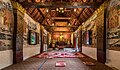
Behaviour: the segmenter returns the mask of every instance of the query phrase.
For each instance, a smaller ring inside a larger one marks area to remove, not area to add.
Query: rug
[[[41,58],[81,58],[86,57],[80,53],[75,53],[63,51],[61,52],[57,51],[53,51],[55,52],[45,52],[39,55],[38,55],[34,57]]]

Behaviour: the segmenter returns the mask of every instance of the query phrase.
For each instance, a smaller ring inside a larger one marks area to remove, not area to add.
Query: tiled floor
[[[111,68],[103,64],[98,62],[93,59],[90,58],[86,56],[87,57],[81,58],[55,58],[49,59],[37,58],[33,57],[35,58],[30,58],[24,61],[17,64],[15,64],[1,70],[113,70]],[[57,61],[65,61],[66,62],[66,66],[64,67],[55,67],[56,60]],[[91,61],[95,63],[95,65],[93,66],[87,66],[84,64],[82,63],[85,61]]]

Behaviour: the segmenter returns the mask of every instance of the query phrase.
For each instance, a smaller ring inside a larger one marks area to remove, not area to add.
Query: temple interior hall
[[[0,0],[0,70],[120,70],[120,0]]]

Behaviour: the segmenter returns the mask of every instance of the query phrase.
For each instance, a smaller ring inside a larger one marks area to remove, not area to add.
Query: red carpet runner
[[[62,51],[61,52],[59,51],[60,52],[54,51],[50,51],[52,52],[45,52],[39,55],[33,57],[42,58],[73,58],[86,57],[80,53],[74,53]]]

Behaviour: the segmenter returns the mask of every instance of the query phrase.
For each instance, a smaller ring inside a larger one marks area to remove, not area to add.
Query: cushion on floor
[[[66,62],[64,61],[57,61],[55,65],[57,67],[65,67],[66,66]]]
[[[95,64],[93,62],[87,61],[82,63],[89,66],[94,66]]]

